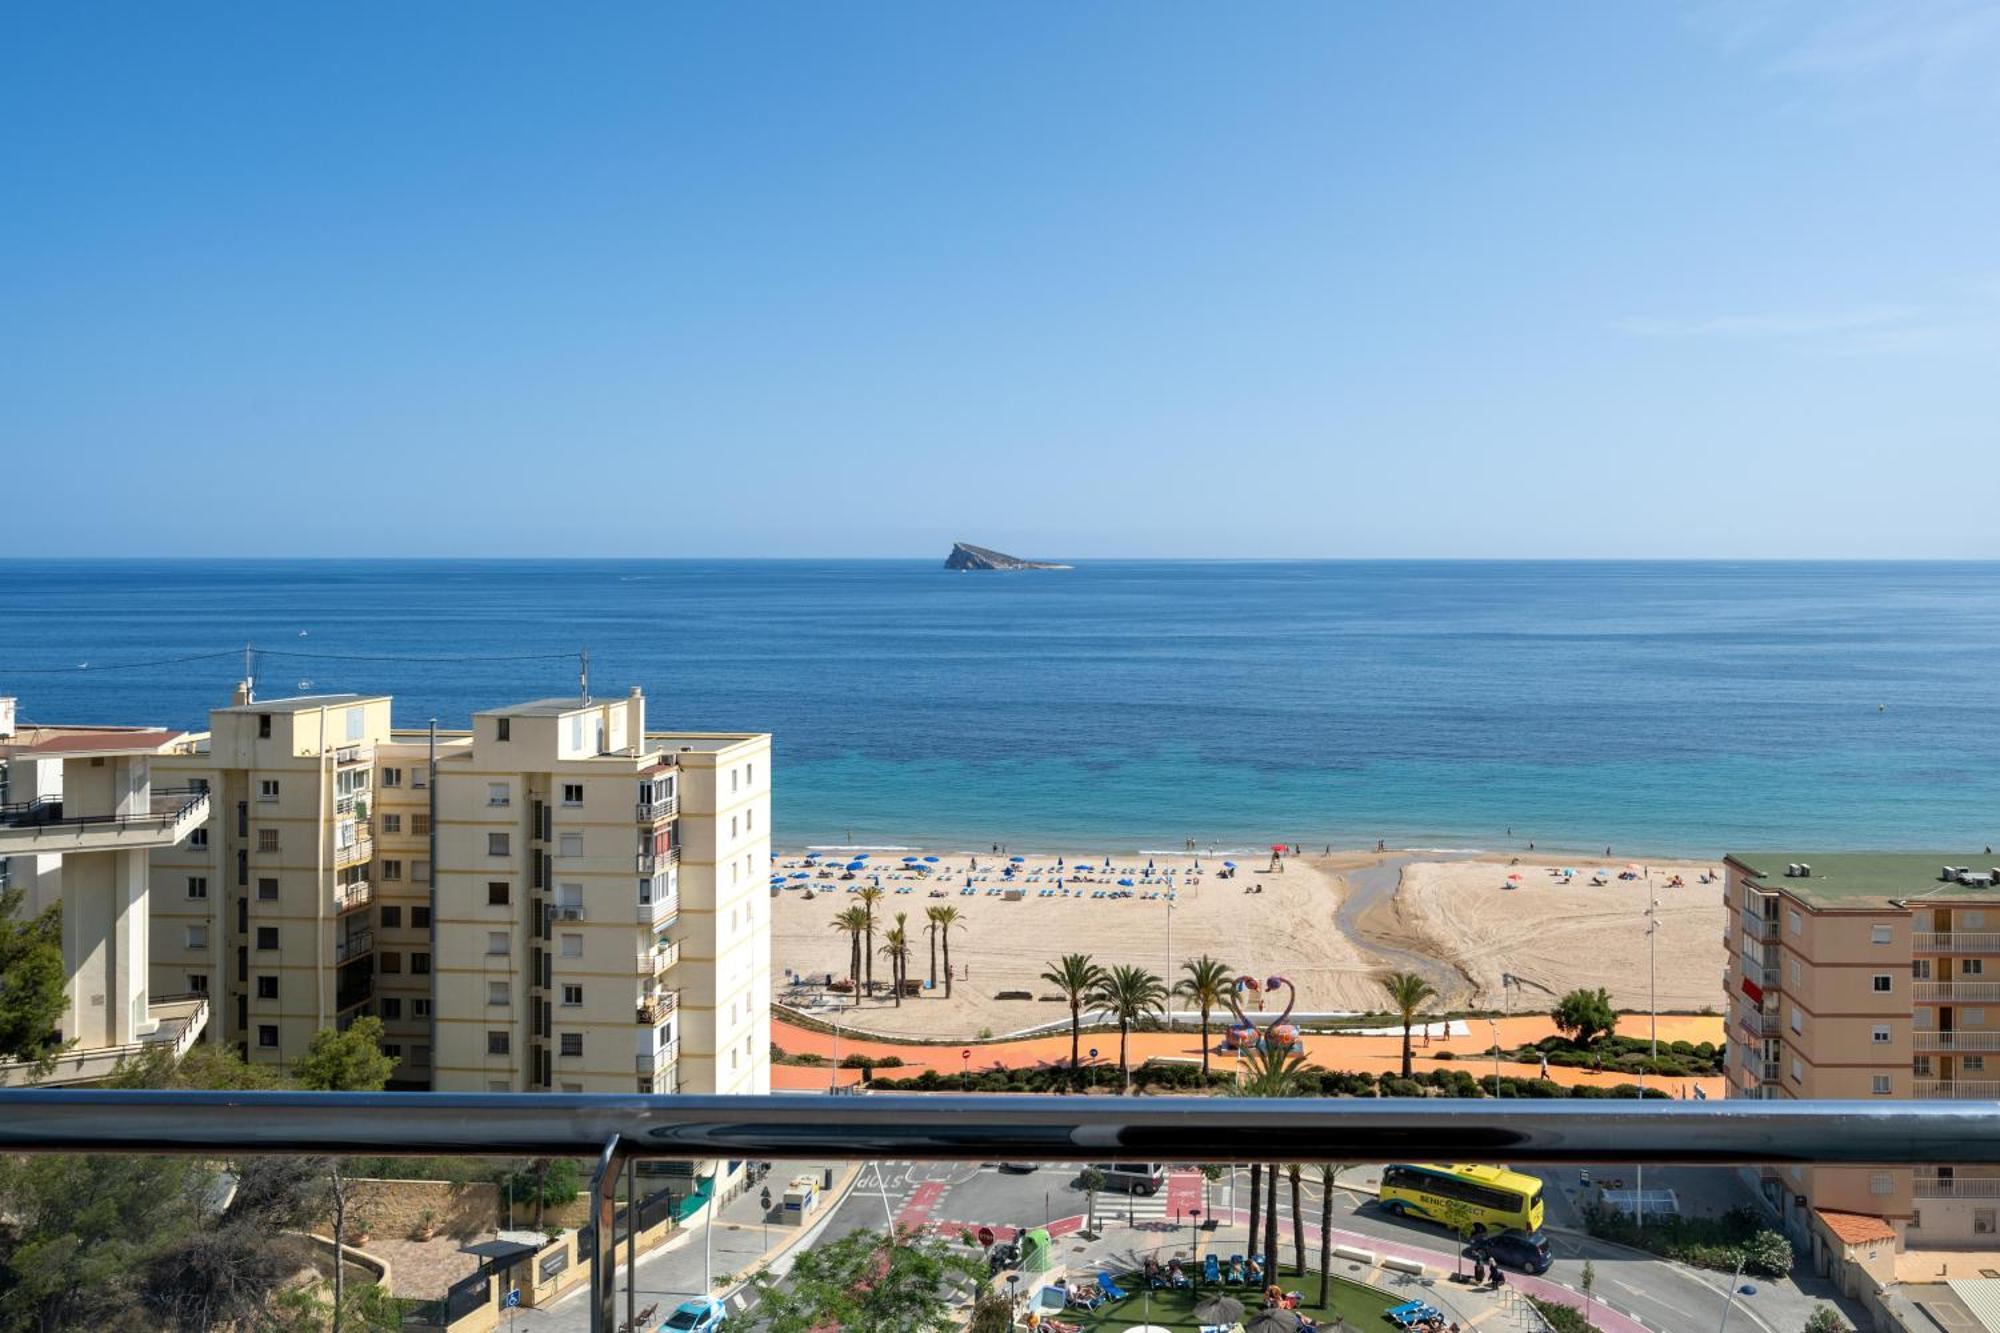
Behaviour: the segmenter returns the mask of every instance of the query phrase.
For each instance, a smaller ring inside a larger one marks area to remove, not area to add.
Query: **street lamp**
[[[1498,1034],[1497,1021],[1488,1017],[1488,1021],[1492,1039],[1494,1066],[1494,1096],[1498,1098],[1501,1074],[1501,1050]]]
[[[1191,1226],[1191,1258],[1190,1267],[1191,1293],[1198,1295],[1201,1269],[1199,1263],[1199,1221],[1202,1210],[1198,1207],[1189,1210]]]

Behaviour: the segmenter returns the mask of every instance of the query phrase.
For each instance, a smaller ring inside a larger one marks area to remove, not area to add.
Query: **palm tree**
[[[1302,1167],[1296,1163],[1290,1163],[1286,1168],[1288,1178],[1293,1229],[1295,1272],[1301,1279],[1306,1272],[1305,1261],[1305,1244],[1301,1213]]]
[[[1264,1280],[1267,1285],[1275,1283],[1277,1279],[1279,1246],[1278,1194],[1279,1172],[1278,1164],[1272,1163],[1267,1168],[1266,1174],[1267,1190],[1266,1209],[1267,1219],[1263,1260]]]
[[[875,920],[875,905],[884,897],[883,892],[879,887],[869,886],[861,889],[857,896],[868,917],[866,948],[864,952],[867,972],[866,981],[868,993],[873,994],[873,959],[875,947],[873,943],[873,936]]]
[[[1321,1163],[1318,1168],[1322,1194],[1320,1222],[1321,1233],[1320,1250],[1320,1281],[1318,1305],[1323,1308],[1327,1305],[1330,1293],[1329,1278],[1332,1254],[1333,1194],[1341,1164]]]
[[[1305,1090],[1306,1064],[1303,1055],[1279,1048],[1265,1048],[1254,1051],[1244,1062],[1237,1095],[1264,1098],[1298,1096]],[[1249,1253],[1258,1254],[1260,1212],[1263,1225],[1263,1252],[1267,1283],[1273,1279],[1278,1249],[1277,1164],[1266,1170],[1262,1163],[1252,1163],[1250,1190],[1251,1208]]]
[[[1086,997],[1096,990],[1106,973],[1088,954],[1075,953],[1064,956],[1041,975],[1041,979],[1048,982],[1061,991],[1070,1008],[1072,1031],[1072,1053],[1071,1064],[1073,1089],[1080,1090],[1080,1012]]]
[[[1253,1256],[1259,1253],[1260,1220],[1262,1215],[1263,1169],[1261,1162],[1253,1162],[1250,1167],[1250,1180],[1249,1193],[1250,1205],[1248,1251]]]
[[[891,964],[891,983],[897,1007],[900,1007],[903,991],[902,983],[907,969],[907,963],[910,947],[904,922],[906,914],[898,912],[896,924],[885,933],[885,942],[879,951]]]
[[[1111,1013],[1117,1021],[1120,1034],[1119,1063],[1124,1092],[1129,1095],[1132,1090],[1127,1055],[1127,1039],[1131,1026],[1147,1016],[1161,1012],[1168,997],[1167,986],[1157,975],[1135,965],[1118,965],[1100,979],[1092,994],[1093,1002]]]
[[[850,941],[850,982],[854,989],[856,1005],[861,999],[861,939],[868,926],[868,915],[863,908],[856,906],[844,910],[836,916],[832,924],[834,929],[846,933]]]
[[[957,908],[949,905],[929,907],[927,914],[935,934],[934,938],[942,943],[946,993],[945,998],[951,999],[953,983],[949,941],[950,931],[955,927],[963,926],[964,922]]]
[[[1198,959],[1183,962],[1182,967],[1186,976],[1174,987],[1175,994],[1199,1008],[1202,1039],[1202,1068],[1205,1081],[1210,1071],[1211,1023],[1212,1010],[1224,1004],[1235,980],[1228,966],[1205,954]]]
[[[927,923],[924,929],[929,942],[929,969],[927,977],[927,988],[935,988],[937,977],[937,926],[936,917],[937,907],[927,908]]]
[[[1402,1059],[1402,1077],[1408,1079],[1413,1075],[1411,1032],[1415,1016],[1430,1000],[1437,998],[1437,991],[1421,976],[1408,972],[1393,972],[1377,978],[1379,983],[1389,998],[1392,1008],[1400,1014],[1403,1030]]]

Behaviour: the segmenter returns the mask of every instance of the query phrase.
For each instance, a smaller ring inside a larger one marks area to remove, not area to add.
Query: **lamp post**
[[[1190,1210],[1191,1236],[1191,1246],[1190,1277],[1192,1294],[1198,1295],[1200,1278],[1199,1252],[1199,1223],[1202,1210],[1198,1207]]]
[[[829,1093],[833,1094],[838,1092],[838,1070],[840,1066],[839,1048],[840,1032],[840,1015],[837,1005],[832,1015],[833,1033],[833,1047],[829,1073]]]
[[[1489,1017],[1488,1021],[1492,1040],[1494,1067],[1494,1096],[1498,1098],[1501,1074],[1501,1049],[1498,1036],[1497,1021]]]

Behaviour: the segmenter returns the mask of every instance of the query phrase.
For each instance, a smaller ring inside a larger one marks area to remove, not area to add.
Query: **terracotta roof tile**
[[[1814,1209],[1826,1229],[1844,1243],[1852,1245],[1894,1240],[1896,1234],[1893,1228],[1879,1216],[1824,1209]]]

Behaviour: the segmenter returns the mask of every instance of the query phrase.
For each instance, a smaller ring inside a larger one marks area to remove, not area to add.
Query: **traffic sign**
[[[980,1226],[976,1233],[976,1238],[981,1247],[991,1247],[994,1243],[996,1238],[994,1232],[990,1226]]]

